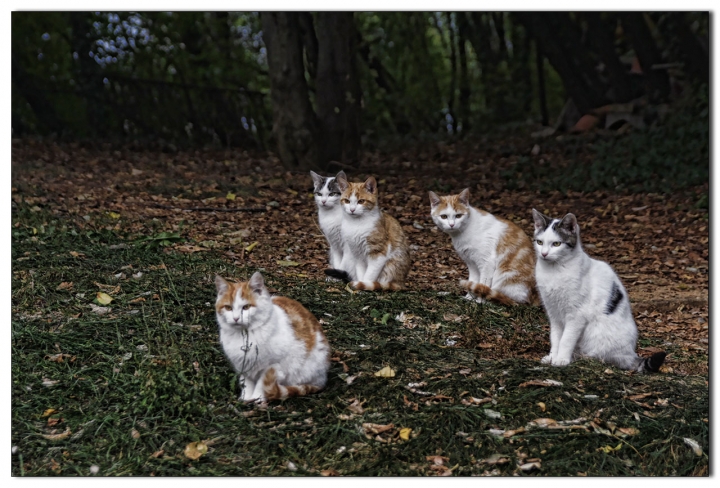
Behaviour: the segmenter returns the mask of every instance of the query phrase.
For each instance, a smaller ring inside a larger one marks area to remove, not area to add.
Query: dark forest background
[[[456,140],[518,127],[540,139],[563,131],[582,132],[596,128],[614,130],[629,128],[646,134],[639,147],[676,143],[659,151],[683,164],[701,167],[698,179],[707,178],[708,146],[709,16],[707,12],[512,12],[141,12],[12,12],[12,136],[39,135],[75,140],[104,140],[159,145],[164,148],[221,147],[275,151],[288,169],[332,169],[332,160],[353,166],[362,150],[430,140]]]

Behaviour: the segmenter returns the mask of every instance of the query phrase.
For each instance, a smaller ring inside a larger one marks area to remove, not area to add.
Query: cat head
[[[364,183],[352,183],[348,182],[344,174],[339,173],[336,178],[337,183],[342,192],[341,199],[341,203],[345,212],[352,217],[360,217],[376,209],[378,201],[378,195],[377,184],[375,178],[371,176]]]
[[[431,217],[439,229],[447,233],[456,233],[461,231],[467,224],[470,211],[469,196],[469,188],[466,188],[456,195],[445,196],[441,197],[431,191],[429,193],[431,208]]]
[[[237,283],[228,282],[218,275],[214,278],[217,290],[217,297],[215,306],[218,325],[223,326],[250,329],[255,325],[263,323],[269,316],[272,309],[271,295],[265,286],[263,276],[257,272],[252,275],[249,281]]]
[[[579,227],[575,215],[570,212],[561,219],[554,219],[541,213],[533,208],[533,213],[535,229],[533,243],[539,260],[555,263],[573,255],[574,250],[579,248]]]
[[[336,177],[324,177],[310,170],[310,172],[314,185],[314,199],[319,209],[328,209],[335,208],[340,201],[341,191],[337,183],[337,178],[341,176],[345,179],[345,174],[342,170]]]

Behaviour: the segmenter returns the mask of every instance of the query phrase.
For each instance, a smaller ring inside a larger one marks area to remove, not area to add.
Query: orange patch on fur
[[[254,306],[256,305],[255,296],[254,294],[246,282],[235,283],[226,281],[229,287],[216,303],[216,310],[219,314],[225,306],[232,306],[238,290],[240,291],[240,296],[246,300],[250,305]]]
[[[319,332],[324,341],[324,335],[318,321],[315,316],[298,302],[292,299],[285,297],[273,297],[272,302],[281,307],[287,314],[297,338],[305,342],[307,351],[311,351],[315,346],[316,336]]]

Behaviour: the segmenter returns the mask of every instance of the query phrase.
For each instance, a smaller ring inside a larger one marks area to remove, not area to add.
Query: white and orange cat
[[[344,211],[341,227],[343,246],[343,254],[339,269],[329,269],[325,271],[329,276],[349,281],[352,288],[360,290],[401,290],[410,268],[409,248],[407,239],[398,221],[379,208],[377,182],[372,176],[362,183],[349,183],[344,174],[340,172],[335,180],[342,193],[340,202]]]
[[[458,254],[468,266],[469,276],[468,280],[460,280],[460,286],[468,291],[466,298],[482,302],[487,299],[506,305],[514,305],[519,303],[534,304],[538,301],[534,275],[535,259],[531,241],[521,228],[511,222],[469,205],[469,189],[465,188],[460,194],[440,197],[430,190],[431,217],[440,230],[450,235],[455,249]]]
[[[255,272],[248,282],[231,283],[219,276],[215,277],[217,297],[215,306],[221,345],[226,356],[238,374],[242,392],[239,399],[245,401],[260,401],[284,399],[288,397],[306,395],[321,390],[326,384],[329,366],[330,347],[317,319],[297,301],[284,297],[273,297],[266,288],[262,274]]]

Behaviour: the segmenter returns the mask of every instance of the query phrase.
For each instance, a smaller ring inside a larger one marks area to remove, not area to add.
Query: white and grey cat
[[[563,367],[579,356],[593,357],[627,370],[657,372],[664,361],[666,354],[660,351],[647,358],[641,358],[635,353],[638,331],[632,313],[628,295],[618,276],[607,263],[589,257],[581,247],[579,227],[575,216],[570,212],[561,219],[553,219],[533,209],[535,230],[534,237],[534,247],[537,255],[536,274],[537,288],[550,322],[550,352],[541,362]]]
[[[342,221],[344,212],[340,203],[341,191],[336,181],[338,177],[346,178],[345,173],[341,170],[336,177],[324,177],[310,170],[314,185],[314,197],[318,210],[318,220],[320,227],[328,242],[330,248],[329,253],[329,262],[330,268],[339,268],[343,257],[343,244],[341,230]]]

